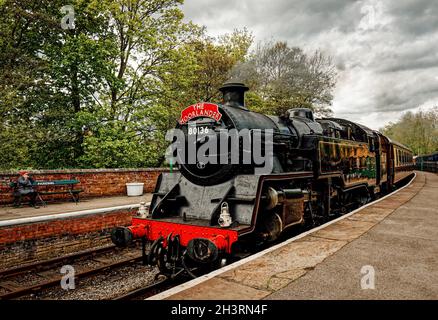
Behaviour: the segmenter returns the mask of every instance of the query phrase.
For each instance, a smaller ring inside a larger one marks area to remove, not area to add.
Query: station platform
[[[141,202],[149,202],[152,198],[152,193],[147,193],[142,196],[135,197],[121,196],[103,197],[86,199],[88,198],[81,199],[77,204],[73,202],[66,202],[48,203],[46,207],[41,206],[40,208],[36,209],[27,205],[20,208],[15,208],[11,206],[0,206],[0,221],[4,221],[18,219],[36,217],[55,215],[59,214],[70,213],[94,210],[131,205],[137,205]]]
[[[328,223],[247,258],[159,294],[148,299],[191,300],[250,300],[273,299],[289,300],[298,299],[438,299],[438,174],[422,172],[416,172],[416,176],[408,185],[385,197]]]

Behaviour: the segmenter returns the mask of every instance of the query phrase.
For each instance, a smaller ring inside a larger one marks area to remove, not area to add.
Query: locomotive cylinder
[[[277,190],[271,187],[269,187],[267,193],[267,203],[265,208],[269,210],[274,208],[278,205],[282,203],[283,203],[289,199],[292,199],[303,195],[303,190],[299,189],[285,189]]]

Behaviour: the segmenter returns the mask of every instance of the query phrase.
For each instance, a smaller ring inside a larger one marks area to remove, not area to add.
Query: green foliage
[[[333,99],[332,92],[335,84],[336,74],[335,69],[330,59],[318,51],[310,55],[303,52],[300,48],[290,47],[284,42],[270,42],[263,44],[259,44],[247,61],[236,66],[232,73],[232,77],[248,84],[258,97],[254,110],[280,115],[291,108],[304,107],[312,109],[319,115],[331,115],[330,107]]]
[[[184,49],[184,45],[200,35],[200,29],[190,23],[183,23],[179,0],[120,0],[94,1],[76,0],[70,2],[75,11],[75,29],[63,30],[60,25],[63,14],[60,10],[65,3],[57,0],[4,0],[0,4],[0,111],[2,118],[0,125],[1,168],[16,167],[55,168],[60,167],[158,165],[161,152],[158,147],[164,145],[161,131],[174,124],[176,114],[173,107],[178,96],[193,83],[190,78],[195,62],[192,52]]]
[[[31,166],[40,168],[69,167],[78,165],[77,159],[82,153],[82,129],[76,125],[76,114],[84,108],[94,108],[93,93],[103,87],[105,79],[111,70],[107,58],[116,51],[106,26],[109,22],[109,17],[101,14],[106,9],[97,1],[88,1],[78,0],[70,2],[76,10],[75,30],[63,30],[60,25],[63,14],[60,10],[65,3],[61,1],[40,0],[36,1],[18,0],[7,0],[0,6],[0,23],[3,31],[0,36],[0,101],[2,116],[3,136],[13,135],[8,145],[14,145],[14,149],[26,150],[20,162],[22,166]],[[13,166],[13,163],[3,162],[3,166]]]
[[[182,0],[73,0],[69,2],[75,9],[75,29],[61,29],[61,20],[65,14],[60,10],[66,3],[60,0],[0,0],[0,169],[17,168],[120,167],[139,167],[164,165],[165,131],[174,126],[183,108],[198,101],[218,101],[220,97],[217,89],[233,75],[236,65],[240,65],[246,72],[248,84],[256,90],[247,94],[247,102],[250,108],[265,113],[278,113],[286,106],[309,106],[320,109],[331,102],[331,64],[321,55],[307,56],[297,48],[290,48],[281,43],[248,53],[254,37],[245,28],[216,38],[206,36],[205,29],[184,21],[181,9]],[[287,72],[277,77],[269,76],[270,68],[282,68],[284,64],[270,65],[278,56],[291,62],[286,65]]]
[[[192,52],[195,59],[195,68],[193,72],[194,77],[190,87],[190,94],[191,102],[202,101],[217,101],[221,98],[218,89],[221,85],[229,79],[231,71],[236,64],[244,62],[254,37],[246,29],[240,30],[235,29],[232,33],[223,35],[217,39],[204,36],[188,44],[187,49]]]
[[[181,97],[181,92],[187,92],[193,72],[195,61],[191,52],[185,49],[185,44],[191,42],[200,32],[196,26],[182,22],[182,14],[178,6],[181,1],[169,0],[125,1],[109,1],[109,12],[115,23],[112,30],[118,52],[112,58],[112,75],[107,78],[107,86],[99,93],[97,110],[91,109],[81,114],[82,127],[86,127],[87,133],[84,139],[84,154],[79,159],[82,166],[117,167],[144,166],[148,165],[157,166],[161,164],[166,144],[163,137],[165,130],[174,125],[177,114],[175,105]],[[83,119],[93,120],[87,122]]]
[[[418,155],[429,154],[438,151],[438,107],[435,107],[429,111],[420,111],[416,113],[408,112],[403,115],[400,120],[394,123],[390,123],[381,129],[382,133],[394,140],[399,142],[407,146],[413,150],[414,154]]]
[[[100,168],[140,167],[156,166],[158,161],[156,157],[157,153],[157,146],[155,141],[149,144],[144,143],[141,137],[133,135],[131,131],[123,130],[124,123],[117,122],[106,126],[100,127],[84,139],[84,155],[81,156],[80,160],[85,167]]]

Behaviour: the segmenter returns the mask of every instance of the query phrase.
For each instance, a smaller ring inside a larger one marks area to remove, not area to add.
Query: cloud
[[[342,116],[376,129],[391,121],[395,121],[403,112],[423,106],[438,105],[438,7],[435,0],[324,0],[276,0],[241,1],[221,0],[186,0],[183,9],[186,19],[207,27],[208,32],[214,36],[232,31],[233,29],[246,27],[255,34],[256,41],[274,39],[287,41],[291,45],[299,46],[309,51],[320,49],[332,57],[339,72],[339,78],[334,94],[333,109],[336,116]]]

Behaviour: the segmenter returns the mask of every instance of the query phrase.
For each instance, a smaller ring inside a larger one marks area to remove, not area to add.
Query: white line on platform
[[[43,222],[54,220],[82,217],[97,214],[105,213],[122,210],[127,210],[139,208],[141,204],[129,204],[131,205],[126,205],[104,208],[93,209],[87,210],[78,211],[56,214],[45,215],[41,216],[30,217],[14,219],[0,221],[0,227],[12,226],[26,224],[34,223]],[[150,206],[150,201],[145,204]]]
[[[148,298],[145,300],[160,300],[165,299],[178,293],[193,287],[208,280],[228,271],[254,260],[268,253],[278,249],[306,236],[322,229],[332,224],[349,217],[354,214],[391,196],[409,186],[416,178],[416,173],[414,173],[414,177],[403,187],[377,200],[367,204],[351,212],[308,231],[300,234],[279,244],[266,249],[239,261],[207,274],[172,288],[161,293]]]

